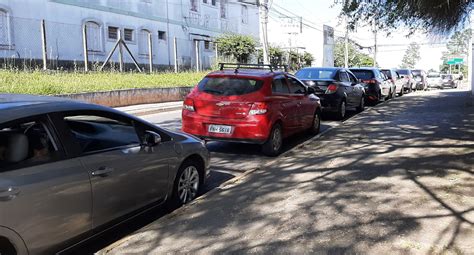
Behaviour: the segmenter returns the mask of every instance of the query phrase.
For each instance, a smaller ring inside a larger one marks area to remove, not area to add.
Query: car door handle
[[[91,172],[92,177],[93,176],[97,176],[104,177],[108,175],[110,173],[114,171],[114,168],[106,167],[100,167],[99,169]]]
[[[17,188],[13,187],[10,187],[6,188],[0,188],[0,201],[8,201],[12,200],[16,198],[20,192],[21,191]]]

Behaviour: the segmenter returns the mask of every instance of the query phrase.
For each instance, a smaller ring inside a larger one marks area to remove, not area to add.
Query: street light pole
[[[264,64],[269,64],[268,47],[267,27],[268,21],[268,0],[261,0],[260,3],[259,7],[260,11],[260,19],[262,32],[261,33],[261,40],[263,44],[263,60]]]
[[[344,67],[347,68],[348,68],[348,63],[349,59],[348,54],[349,56],[348,49],[348,27],[347,16],[345,16],[346,29],[345,34],[345,44],[344,61]]]
[[[376,67],[377,65],[377,26],[374,21],[374,59],[373,66]]]

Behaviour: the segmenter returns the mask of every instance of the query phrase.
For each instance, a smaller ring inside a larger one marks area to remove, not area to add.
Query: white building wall
[[[0,45],[0,58],[41,59],[41,46],[40,19],[46,19],[48,59],[76,61],[83,61],[82,26],[86,21],[92,21],[100,25],[100,38],[101,50],[97,52],[89,52],[89,61],[103,61],[108,53],[114,46],[116,40],[107,38],[109,26],[119,27],[123,33],[124,29],[133,29],[133,40],[127,43],[130,49],[140,63],[147,64],[149,59],[139,47],[145,45],[139,39],[147,37],[141,36],[140,31],[144,29],[151,31],[153,43],[153,58],[154,64],[165,65],[174,65],[173,37],[177,37],[178,47],[178,62],[182,65],[193,66],[196,61],[195,47],[194,40],[199,40],[199,45],[202,67],[207,68],[214,62],[215,54],[211,44],[208,50],[204,49],[204,40],[211,41],[222,33],[236,33],[250,35],[258,39],[259,35],[258,16],[258,7],[254,5],[246,5],[248,18],[242,18],[242,12],[243,4],[235,0],[221,0],[212,5],[213,0],[196,0],[196,8],[191,9],[192,0],[37,0],[0,0],[0,10],[6,10],[9,14],[9,21],[8,28],[11,35],[11,45]],[[166,32],[166,40],[158,40],[158,31]],[[112,60],[117,61],[119,57],[115,53]],[[130,62],[131,58],[125,57],[126,62]],[[221,2],[225,3],[226,8],[221,7]],[[221,14],[224,9],[226,14]]]

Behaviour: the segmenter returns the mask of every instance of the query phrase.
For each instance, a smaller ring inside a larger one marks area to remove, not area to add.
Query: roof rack
[[[225,69],[235,69],[235,73],[238,73],[239,69],[269,69],[271,73],[275,71],[273,70],[283,70],[288,73],[288,66],[286,65],[281,65],[261,64],[251,64],[231,63],[219,63],[219,68],[221,71]]]

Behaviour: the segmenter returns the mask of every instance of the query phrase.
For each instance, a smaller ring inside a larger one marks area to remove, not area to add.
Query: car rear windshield
[[[421,76],[421,71],[417,70],[412,70],[413,77],[414,76],[418,76],[416,77]]]
[[[351,69],[352,73],[359,79],[366,80],[372,79],[374,78],[374,74],[373,71],[369,70],[357,70]]]
[[[205,77],[198,85],[198,89],[199,91],[211,94],[218,95],[228,96],[249,94],[250,93],[255,92],[261,89],[263,85],[263,81],[259,80],[240,78],[216,77]]]
[[[439,78],[440,76],[440,74],[428,74],[428,76],[426,77],[431,78]]]
[[[392,78],[391,75],[391,74],[390,70],[382,70],[382,71],[388,78]]]
[[[409,73],[409,70],[405,69],[401,69],[397,70],[399,74],[406,75],[410,74]]]
[[[295,74],[296,77],[300,79],[334,79],[335,75],[336,75],[337,69],[315,69],[311,68],[313,69],[303,69],[299,71]]]
[[[445,79],[453,79],[452,75],[442,75],[442,78]]]

